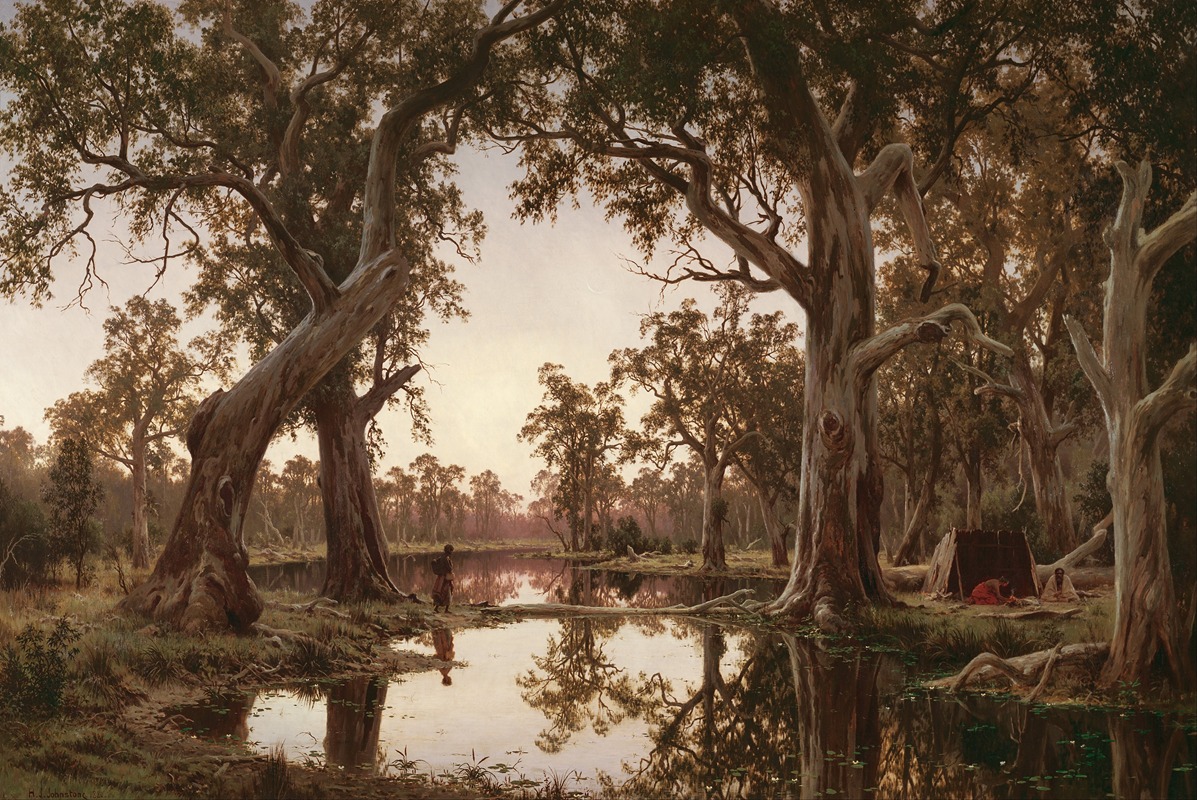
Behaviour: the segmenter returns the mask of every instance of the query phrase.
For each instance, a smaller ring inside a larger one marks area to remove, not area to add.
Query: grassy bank
[[[402,646],[402,640],[444,625],[455,627],[488,624],[467,608],[434,617],[426,604],[384,603],[307,607],[308,599],[281,592],[265,592],[264,634],[188,636],[113,612],[121,590],[102,580],[82,592],[63,586],[0,592],[0,798],[55,797],[89,798],[297,798],[329,796],[423,798],[484,796],[467,774],[432,776],[396,769],[372,776],[351,778],[336,770],[307,769],[271,755],[252,752],[237,742],[196,738],[168,710],[175,706],[272,686],[341,680],[355,674],[392,675],[435,669],[441,661]]]

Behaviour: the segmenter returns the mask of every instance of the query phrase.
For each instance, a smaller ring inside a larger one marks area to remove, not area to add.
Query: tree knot
[[[844,425],[842,417],[835,411],[827,410],[819,417],[819,430],[822,442],[827,449],[834,452],[841,452],[847,449],[849,441],[848,430]]]
[[[938,322],[930,321],[925,321],[920,323],[916,331],[916,335],[919,342],[924,343],[937,343],[943,340],[949,333],[947,327]]]

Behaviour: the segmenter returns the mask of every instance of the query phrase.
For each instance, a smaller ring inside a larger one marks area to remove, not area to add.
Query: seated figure
[[[1064,568],[1057,568],[1052,576],[1045,584],[1040,596],[1042,602],[1078,602],[1080,598],[1070,579],[1065,573]]]

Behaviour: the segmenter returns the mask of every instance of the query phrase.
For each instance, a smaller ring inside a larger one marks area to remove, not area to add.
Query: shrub
[[[30,624],[18,636],[16,642],[6,646],[0,657],[0,707],[3,711],[17,715],[52,715],[61,708],[63,691],[68,679],[68,665],[78,650],[73,646],[81,634],[63,617],[48,635]]]
[[[683,540],[679,546],[682,552],[686,554],[697,554],[699,547],[699,543],[694,538]]]
[[[606,545],[608,550],[616,556],[622,556],[626,554],[629,545],[635,549],[637,553],[648,551],[649,542],[644,536],[638,523],[633,517],[625,516],[618,520],[615,527],[610,530],[606,537]]]

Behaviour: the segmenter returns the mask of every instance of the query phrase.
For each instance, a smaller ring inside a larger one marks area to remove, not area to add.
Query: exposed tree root
[[[1028,700],[1037,698],[1044,691],[1053,668],[1062,665],[1083,663],[1093,657],[1108,653],[1109,643],[1080,643],[1066,646],[1058,645],[1054,648],[1008,659],[1003,659],[991,653],[983,653],[977,656],[956,675],[935,680],[925,684],[930,688],[944,688],[953,693],[962,691],[970,681],[988,680],[1002,675],[1018,686],[1029,687],[1035,682],[1035,675],[1042,669],[1042,676],[1028,696]]]
[[[506,613],[529,617],[546,616],[643,616],[688,615],[719,612],[750,613],[755,609],[746,599],[752,593],[752,589],[741,589],[731,594],[723,596],[691,606],[677,605],[659,608],[600,607],[550,603],[540,604],[521,604],[486,607],[480,609],[485,613]]]

